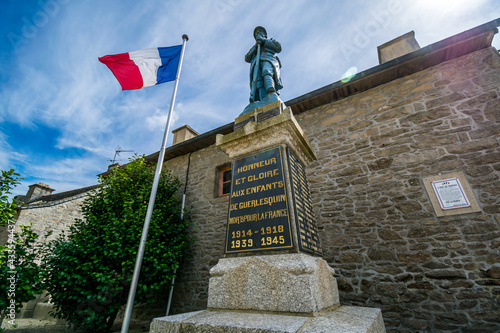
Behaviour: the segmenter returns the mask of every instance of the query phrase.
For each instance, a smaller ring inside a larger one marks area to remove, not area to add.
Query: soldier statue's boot
[[[267,95],[266,90],[264,86],[262,86],[258,88],[259,99],[257,100],[262,101],[263,101],[266,96]]]
[[[271,93],[276,92],[273,77],[270,75],[265,75],[263,79],[264,80],[264,84],[267,93]]]

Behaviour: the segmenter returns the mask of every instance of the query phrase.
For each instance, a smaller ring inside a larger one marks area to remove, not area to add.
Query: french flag
[[[182,45],[177,46],[153,48],[130,52],[100,57],[98,59],[110,69],[120,84],[123,90],[130,90],[139,89],[175,80],[179,61],[182,49]]]

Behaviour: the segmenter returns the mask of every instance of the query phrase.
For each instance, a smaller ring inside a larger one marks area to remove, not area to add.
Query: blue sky
[[[48,184],[58,192],[96,184],[98,174],[105,171],[117,146],[141,154],[149,154],[159,150],[173,88],[173,82],[139,90],[123,92],[110,71],[98,61],[98,57],[153,47],[182,44],[181,34],[189,35],[178,91],[171,130],[186,124],[202,133],[233,121],[248,103],[248,64],[244,62],[244,55],[254,43],[252,32],[257,24],[266,27],[269,36],[281,42],[283,49],[280,55],[284,88],[281,92],[282,101],[286,101],[336,81],[350,68],[355,67],[361,71],[377,65],[377,46],[412,30],[422,47],[500,17],[500,7],[497,0],[416,0],[409,2],[400,0],[363,1],[303,0],[280,1],[246,0],[225,0],[187,1],[153,0],[144,1],[124,0],[0,0],[0,170],[15,168],[26,180],[15,190],[15,194],[25,194],[28,185],[40,182]],[[121,153],[122,162],[126,162],[132,153]],[[500,37],[496,36],[492,44],[500,49]]]

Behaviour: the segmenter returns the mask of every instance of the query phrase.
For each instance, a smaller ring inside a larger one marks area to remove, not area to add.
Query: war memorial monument
[[[225,256],[210,270],[208,309],[154,319],[149,330],[153,333],[179,332],[386,332],[380,309],[340,305],[334,269],[322,258],[322,251],[304,167],[316,159],[315,153],[289,108],[279,99],[279,90],[283,87],[280,75],[281,63],[277,55],[281,50],[281,44],[268,36],[263,26],[254,29],[255,44],[245,56],[245,61],[250,63],[250,103],[235,120],[233,133],[217,135],[216,145],[232,159],[232,177],[225,238]]]

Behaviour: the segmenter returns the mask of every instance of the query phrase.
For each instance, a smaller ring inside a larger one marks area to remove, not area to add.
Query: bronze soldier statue
[[[250,98],[250,102],[262,101],[266,100],[273,101],[278,99],[279,90],[283,88],[280,75],[281,62],[276,54],[281,52],[282,48],[279,42],[271,38],[267,38],[267,33],[264,27],[259,26],[254,29],[254,36],[256,43],[248,52],[245,56],[245,61],[251,64],[250,69],[250,85],[251,91]]]

